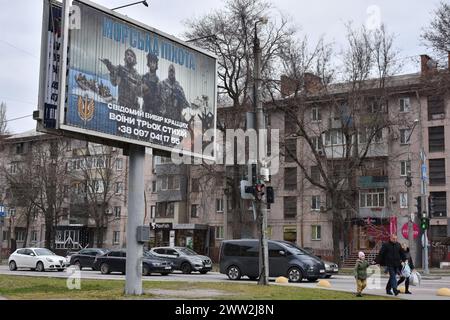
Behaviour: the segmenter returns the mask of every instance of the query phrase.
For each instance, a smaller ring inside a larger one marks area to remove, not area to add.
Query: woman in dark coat
[[[402,243],[402,247],[404,258],[403,264],[404,263],[408,263],[411,270],[411,272],[415,269],[414,264],[412,260],[409,248],[405,243]],[[402,274],[401,276],[397,283],[397,287],[400,284],[404,281],[405,281],[405,294],[411,294],[411,292],[409,290],[409,278],[411,277],[404,277]]]

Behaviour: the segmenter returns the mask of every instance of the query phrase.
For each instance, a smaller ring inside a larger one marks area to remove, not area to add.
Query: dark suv
[[[181,270],[184,274],[189,274],[193,271],[197,271],[201,273],[201,274],[205,274],[212,269],[212,262],[209,257],[197,254],[196,252],[186,247],[156,247],[151,249],[151,251],[155,256],[166,259],[172,262],[175,270]]]
[[[85,267],[89,267],[94,269],[94,261],[96,257],[97,256],[102,255],[108,252],[109,251],[108,249],[98,248],[86,248],[76,252],[72,252],[68,253],[68,256],[70,256],[70,265],[74,265],[78,266],[80,270]]]
[[[314,282],[320,277],[325,274],[325,267],[323,262],[309,255],[295,247],[281,241],[268,240],[269,260],[269,277],[285,276],[292,282],[299,282],[306,278],[309,282]],[[255,280],[258,278],[259,262],[259,240],[253,239],[243,239],[239,240],[228,240],[222,242],[220,250],[220,273],[226,274],[231,280],[237,280],[246,275],[250,280]]]

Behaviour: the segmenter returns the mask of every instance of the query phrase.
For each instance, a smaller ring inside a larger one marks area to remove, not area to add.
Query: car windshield
[[[146,257],[155,258],[155,255],[152,254],[151,251],[144,251],[143,255]]]
[[[290,252],[294,255],[308,255],[308,254],[305,250],[298,247],[292,244],[286,243],[283,244],[288,247]]]
[[[182,254],[187,255],[199,255],[196,252],[188,248],[183,248],[179,250]]]
[[[56,254],[51,251],[47,249],[34,249],[35,253],[39,256],[48,255],[54,255]]]

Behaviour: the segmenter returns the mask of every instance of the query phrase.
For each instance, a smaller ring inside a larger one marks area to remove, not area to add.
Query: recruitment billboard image
[[[67,41],[68,49],[65,109],[61,128],[78,132],[145,145],[170,151],[195,140],[194,133],[201,134],[207,130],[215,127],[216,101],[216,61],[215,57],[186,45],[174,38],[149,27],[134,23],[104,11],[99,7],[87,1],[72,1],[76,23],[71,25]],[[194,130],[194,121],[202,123],[202,130]]]

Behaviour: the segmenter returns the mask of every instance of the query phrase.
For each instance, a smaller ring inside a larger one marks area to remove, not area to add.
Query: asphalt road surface
[[[436,296],[438,288],[450,288],[450,276],[443,276],[428,279],[423,279],[420,286],[410,286],[411,295],[403,294],[399,294],[399,298],[411,300],[450,300],[450,297]],[[226,275],[215,272],[210,272],[205,275],[195,272],[189,275],[177,271],[167,276],[156,274],[143,277],[143,281],[177,281],[230,282]],[[67,271],[62,272],[52,271],[40,272],[23,269],[15,271],[10,271],[8,266],[2,265],[0,268],[0,274],[29,276],[52,277],[66,278],[70,275]],[[323,288],[323,290],[333,290],[349,292],[355,292],[355,281],[352,276],[342,275],[337,275],[327,280],[331,284],[331,288]],[[81,279],[95,279],[100,280],[104,279],[115,280],[124,280],[126,276],[119,273],[114,273],[107,275],[103,275],[98,271],[94,271],[86,268],[81,271]],[[378,284],[378,288],[368,288],[362,293],[387,296],[384,289],[387,282],[387,277],[383,276]],[[291,283],[282,285],[295,286],[309,288],[318,288],[318,282],[311,283],[305,281],[301,283]],[[253,282],[244,277],[238,283]],[[271,284],[275,284],[274,279],[271,279]]]

